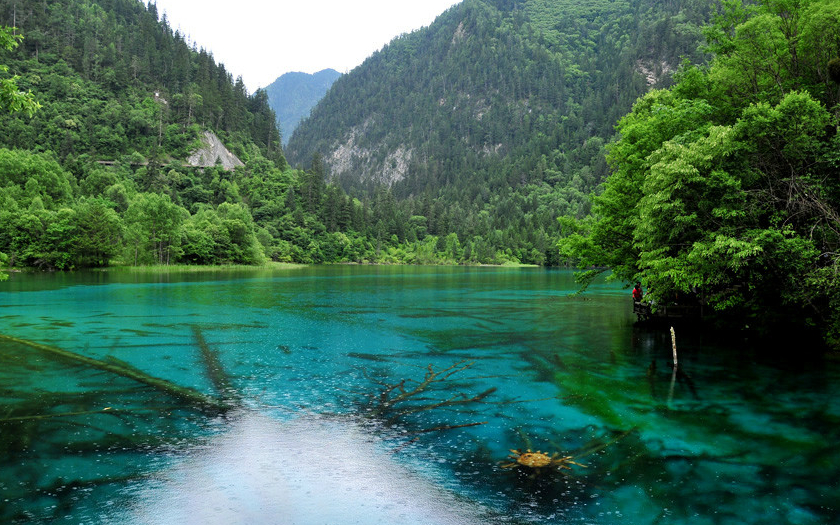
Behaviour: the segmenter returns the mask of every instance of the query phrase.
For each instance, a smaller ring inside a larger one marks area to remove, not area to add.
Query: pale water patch
[[[235,418],[228,430],[185,453],[183,459],[170,469],[158,473],[153,480],[131,487],[131,508],[107,519],[108,523],[153,524],[186,524],[231,523],[307,525],[312,524],[464,525],[509,522],[491,517],[487,508],[456,495],[442,485],[442,477],[435,472],[434,466],[410,465],[395,460],[393,446],[373,435],[363,426],[346,420],[315,416],[303,416],[283,421],[255,412],[245,412]]]

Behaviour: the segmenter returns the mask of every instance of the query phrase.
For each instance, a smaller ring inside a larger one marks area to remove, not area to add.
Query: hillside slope
[[[264,91],[249,94],[240,78],[236,79],[206,51],[190,44],[159,15],[154,4],[136,0],[0,0],[0,27],[15,24],[23,43],[0,48],[1,78],[15,75],[21,89],[30,90],[41,106],[30,118],[27,112],[0,115],[0,257],[0,266],[66,270],[110,265],[259,263],[266,260],[305,262],[362,260],[374,253],[364,219],[368,211],[316,177],[290,168],[283,157],[275,116]]]
[[[169,27],[165,16],[159,21],[154,2],[148,6],[138,0],[63,0],[51,2],[32,0],[0,0],[0,25],[16,25],[25,38],[19,48],[2,59],[13,73],[20,75],[20,88],[34,91],[44,106],[31,120],[5,115],[0,117],[0,124],[6,132],[0,136],[0,146],[55,151],[62,160],[86,154],[96,159],[113,160],[136,153],[147,158],[184,159],[203,129],[211,129],[240,157],[249,158],[247,151],[252,143],[266,156],[283,163],[279,132],[264,92],[249,95],[240,77],[236,79],[205,50],[189,46],[183,35]]]
[[[398,200],[424,199],[436,202],[437,216],[446,215],[445,224],[460,224],[459,235],[491,235],[497,230],[557,232],[556,217],[563,214],[582,215],[589,211],[585,197],[606,175],[603,146],[613,136],[615,123],[641,94],[654,87],[667,86],[683,57],[703,61],[697,49],[701,38],[699,26],[708,16],[708,3],[691,0],[662,3],[651,0],[467,0],[443,13],[431,26],[396,39],[337,82],[292,136],[285,153],[292,164],[307,165],[316,152],[321,155],[331,175],[350,191],[370,194],[378,183],[387,185]]]

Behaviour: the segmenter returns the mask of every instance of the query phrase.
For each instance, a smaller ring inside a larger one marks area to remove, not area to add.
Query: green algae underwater
[[[5,523],[378,523],[809,524],[840,523],[840,453],[835,445],[840,437],[840,363],[818,359],[768,357],[744,340],[725,345],[699,333],[676,333],[683,372],[678,378],[670,372],[671,338],[667,331],[634,327],[628,290],[602,282],[578,296],[571,272],[536,268],[474,268],[329,266],[194,273],[97,272],[66,274],[15,274],[0,286],[0,519]],[[511,449],[558,453],[586,466],[532,470],[511,460]]]

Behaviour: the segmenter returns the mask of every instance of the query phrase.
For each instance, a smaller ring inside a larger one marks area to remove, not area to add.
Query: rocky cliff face
[[[217,159],[221,164],[225,170],[230,170],[244,165],[244,163],[228,150],[216,135],[209,131],[205,131],[202,141],[203,147],[195,152],[187,159],[187,163],[191,166],[200,167],[211,167],[216,165]]]

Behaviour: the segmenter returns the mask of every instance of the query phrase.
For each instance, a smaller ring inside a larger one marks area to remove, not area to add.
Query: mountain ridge
[[[558,134],[574,134],[578,147],[593,136],[608,141],[614,124],[650,86],[667,85],[683,54],[693,54],[700,37],[698,30],[673,50],[644,40],[639,27],[649,28],[661,23],[655,3],[638,0],[619,2],[559,2],[536,0],[498,1],[466,0],[441,14],[430,26],[395,39],[339,81],[290,140],[286,153],[292,163],[305,164],[315,151],[321,154],[335,177],[347,184],[347,174],[362,174],[358,182],[399,183],[413,172],[424,178],[444,169],[451,172],[486,168],[495,157],[548,155],[559,149],[568,149],[568,139]],[[657,29],[657,34],[678,34],[690,26],[690,16],[680,6]],[[626,42],[628,28],[635,29],[635,42]],[[597,118],[595,104],[606,110]],[[597,82],[613,84],[592,89]],[[422,119],[410,117],[422,112]],[[610,69],[618,70],[608,78]],[[532,169],[533,161],[523,168]]]
[[[703,63],[701,27],[711,15],[709,4],[696,0],[677,0],[663,4],[650,0],[465,0],[444,12],[431,25],[393,40],[353,70],[339,79],[290,138],[285,154],[292,165],[307,166],[317,156],[323,163],[327,176],[356,198],[377,200],[380,192],[390,193],[405,217],[416,217],[427,233],[441,236],[454,231],[459,238],[482,238],[489,246],[504,247],[519,261],[537,264],[558,264],[555,245],[561,234],[558,216],[584,217],[590,210],[590,196],[607,175],[606,146],[614,137],[616,123],[642,94],[653,88],[667,87],[684,57]],[[385,227],[386,232],[400,236],[400,227]]]

